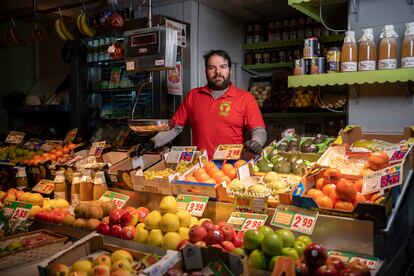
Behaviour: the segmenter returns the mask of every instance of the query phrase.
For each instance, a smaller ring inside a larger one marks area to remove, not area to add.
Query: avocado
[[[322,134],[317,134],[317,135],[313,141],[314,144],[319,144],[325,142],[326,138],[326,136]]]
[[[299,145],[300,142],[301,141],[295,138],[292,138],[289,144],[289,146],[292,146]]]
[[[278,150],[276,149],[274,149],[268,153],[268,157],[270,161],[274,156],[278,156]]]
[[[268,172],[272,171],[273,167],[273,165],[274,164],[270,163],[264,159],[263,159],[259,161],[258,160],[257,165],[258,167],[260,172]]]
[[[305,140],[301,143],[300,147],[302,148],[303,147],[307,147],[311,145],[312,143],[313,145],[313,139],[309,138]]]
[[[299,150],[299,146],[297,145],[292,145],[294,146],[289,146],[289,152],[295,152],[299,151],[298,148]]]
[[[307,167],[303,160],[302,159],[298,159],[296,162],[292,163],[292,173],[297,175],[301,175],[304,174],[307,168]]]
[[[293,163],[297,163],[295,162],[300,159],[299,155],[297,154],[294,154],[290,155],[287,159],[287,161],[293,164]]]
[[[313,144],[310,145],[305,147],[301,147],[301,151],[305,153],[315,153],[319,152],[319,148]]]
[[[287,174],[291,172],[291,163],[290,163],[286,161],[282,163],[277,167],[277,172],[280,173],[285,173]]]
[[[279,166],[277,165],[286,161],[286,158],[282,156],[277,156],[273,157],[270,161],[274,166]]]

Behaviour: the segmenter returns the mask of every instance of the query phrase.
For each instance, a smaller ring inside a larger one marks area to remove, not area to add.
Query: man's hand
[[[245,145],[246,149],[251,152],[257,155],[258,154],[260,154],[262,150],[262,146],[257,142],[254,140],[250,140],[245,143]]]
[[[155,142],[153,140],[149,140],[145,142],[140,144],[139,145],[135,150],[135,151],[138,157],[150,151],[154,150],[155,146]]]

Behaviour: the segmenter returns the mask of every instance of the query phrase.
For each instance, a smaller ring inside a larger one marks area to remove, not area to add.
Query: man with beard
[[[236,87],[230,81],[231,59],[227,52],[220,50],[214,50],[209,52],[204,56],[205,62],[205,70],[207,81],[207,85],[193,89],[188,93],[174,115],[172,119],[173,128],[169,131],[161,132],[147,142],[140,144],[137,150],[137,154],[141,155],[150,150],[162,146],[171,141],[181,133],[185,125],[189,124],[192,130],[193,144],[199,149],[206,149],[209,157],[212,158],[216,147],[220,144],[244,144],[246,149],[255,154],[259,154],[266,141],[267,134],[262,116],[256,101],[252,94]],[[246,128],[251,133],[251,139],[244,142],[243,132]]]

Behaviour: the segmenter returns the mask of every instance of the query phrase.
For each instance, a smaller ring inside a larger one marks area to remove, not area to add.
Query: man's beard
[[[220,75],[221,76],[216,76],[213,78],[207,78],[208,82],[208,86],[211,90],[218,91],[224,90],[228,88],[230,84],[230,74],[225,78]],[[216,82],[217,81],[219,82]]]

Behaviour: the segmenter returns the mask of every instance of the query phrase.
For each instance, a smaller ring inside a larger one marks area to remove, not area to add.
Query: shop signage
[[[111,191],[106,191],[101,197],[99,200],[100,201],[113,201],[119,210],[120,209],[121,209],[129,199],[129,196],[118,193]]]
[[[64,144],[66,144],[70,142],[73,142],[77,134],[78,128],[77,128],[70,130],[67,134],[64,140]]]
[[[191,163],[193,161],[196,151],[197,146],[187,146],[189,147],[181,146],[173,146],[170,151],[169,151],[166,159],[166,163],[178,163],[181,161],[187,162]]]
[[[192,216],[202,217],[209,199],[209,197],[201,196],[190,195],[178,194],[176,198],[177,206],[177,210],[185,210],[189,212]]]
[[[343,261],[345,263],[349,263],[353,261],[353,260],[357,260],[364,264],[371,270],[377,269],[376,268],[378,264],[378,259],[373,257],[364,256],[353,254],[353,253],[330,250],[328,252],[328,256],[333,256],[337,257]]]
[[[240,159],[243,147],[243,144],[222,144],[224,145],[219,145],[216,150],[213,157],[214,160],[236,160]]]
[[[100,157],[105,146],[106,141],[101,141],[97,142],[94,142],[91,147],[89,153],[90,156]]]
[[[186,25],[182,23],[177,22],[167,19],[166,18],[165,23],[166,28],[171,29],[177,31],[177,46],[184,47],[185,49],[186,45]]]
[[[386,189],[402,184],[403,176],[403,166],[401,162],[397,164],[393,165],[381,170],[372,173],[363,177],[362,194],[368,194],[379,191],[383,189]]]
[[[6,138],[5,142],[13,144],[20,144],[22,142],[25,135],[25,133],[21,132],[14,131],[10,131],[7,137]]]
[[[267,219],[268,215],[262,214],[249,213],[233,212],[227,222],[227,224],[228,224],[232,225],[235,230],[240,231],[254,230],[259,228],[264,225]]]
[[[234,203],[234,210],[238,212],[255,213],[262,213],[266,211],[267,207],[267,197],[251,197],[235,196]]]
[[[400,144],[392,147],[388,147],[383,150],[388,154],[390,163],[395,163],[400,162],[405,159],[411,150],[412,150],[413,144],[409,143],[404,143],[406,144]]]
[[[30,203],[15,201],[6,201],[3,206],[4,214],[11,217],[11,220],[21,220],[26,221],[29,215],[30,211],[32,207],[32,204]]]
[[[173,70],[168,70],[167,73],[167,90],[168,94],[182,96],[183,94],[182,79],[181,72],[182,66],[181,68],[181,63],[178,62]]]
[[[317,220],[318,215],[319,211],[310,210],[293,206],[279,204],[270,223],[271,225],[292,230],[310,235],[312,234],[315,225]]]
[[[32,191],[38,192],[40,193],[47,194],[47,195],[54,191],[54,182],[53,180],[41,179],[32,189]]]

